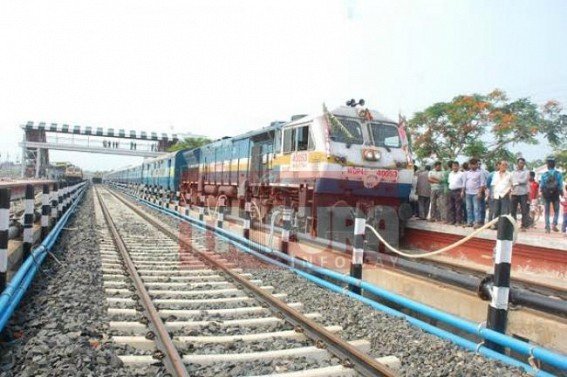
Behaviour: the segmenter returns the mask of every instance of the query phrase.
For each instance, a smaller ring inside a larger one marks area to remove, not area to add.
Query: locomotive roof
[[[330,111],[336,116],[340,116],[356,118],[361,118],[359,112],[363,109],[359,108],[355,108],[348,106],[342,106]],[[377,121],[386,122],[396,123],[396,122],[388,118],[381,113],[375,110],[369,109],[368,110],[371,114],[373,119]]]
[[[251,137],[258,134],[276,130],[289,125],[304,123],[322,115],[322,112],[311,115],[307,115],[289,122],[273,122],[274,124],[263,128],[247,132],[247,133],[239,135],[229,139],[229,141],[234,140],[238,140]],[[357,118],[361,118],[360,114],[361,108],[355,108],[348,106],[341,106],[331,111],[333,115],[341,117]],[[368,109],[370,112],[374,120],[383,122],[396,123],[395,121],[385,116],[376,110]],[[216,144],[224,139],[213,142],[212,144]]]

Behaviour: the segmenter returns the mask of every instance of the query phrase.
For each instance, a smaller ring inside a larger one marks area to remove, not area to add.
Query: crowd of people
[[[474,158],[461,164],[457,161],[449,161],[445,167],[439,160],[433,164],[433,169],[427,164],[421,171],[415,166],[415,174],[410,199],[415,217],[422,220],[460,226],[478,228],[500,215],[510,215],[515,219],[521,214],[521,230],[523,231],[536,226],[533,214],[540,202],[544,205],[545,233],[559,232],[559,213],[563,214],[561,231],[567,236],[567,197],[562,175],[555,167],[555,158],[551,156],[546,159],[547,169],[538,182],[534,171],[528,171],[524,157],[517,159],[514,169],[510,170],[508,161],[502,160],[492,169],[483,169],[480,160]],[[552,208],[554,215],[550,218]]]

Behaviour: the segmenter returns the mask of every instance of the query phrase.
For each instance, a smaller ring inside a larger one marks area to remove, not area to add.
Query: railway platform
[[[544,283],[567,291],[567,239],[564,234],[559,232],[545,233],[543,221],[539,221],[535,228],[531,228],[524,232],[519,232],[513,247],[512,264],[512,275],[526,281],[540,284]],[[451,244],[463,238],[472,232],[472,228],[467,228],[434,222],[413,219],[408,222],[407,232],[402,246],[407,249],[418,251],[432,251]],[[440,255],[430,257],[429,259],[451,265],[480,270],[489,271],[493,266],[493,251],[495,244],[496,230],[484,230],[473,239],[464,244],[459,246]]]

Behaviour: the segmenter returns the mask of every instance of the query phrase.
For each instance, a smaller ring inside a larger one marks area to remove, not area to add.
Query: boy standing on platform
[[[539,192],[539,184],[535,178],[535,172],[530,170],[529,175],[530,175],[529,180],[529,188],[530,190],[529,197],[531,209],[530,214],[531,226],[534,227],[536,226],[534,219],[535,219],[535,212],[537,208],[538,204]]]

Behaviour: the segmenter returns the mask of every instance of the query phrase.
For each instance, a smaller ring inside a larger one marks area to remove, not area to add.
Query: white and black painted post
[[[63,207],[63,211],[66,212],[67,212],[69,205],[70,186],[68,183],[66,183],[64,189]]]
[[[69,185],[66,181],[64,184],[63,190],[62,201],[63,208],[63,212],[64,214],[67,210],[67,198],[69,189]]]
[[[27,183],[25,193],[24,208],[25,208],[24,212],[23,241],[23,259],[27,259],[31,252],[33,240],[33,228],[34,206],[34,189],[33,185]]]
[[[491,302],[488,308],[487,323],[487,328],[504,334],[506,332],[510,285],[510,278],[513,240],[514,234],[514,226],[508,218],[501,216],[499,219],[498,226],[495,256],[494,283],[492,289]],[[498,352],[504,352],[504,347],[486,340],[487,347]]]
[[[205,200],[206,198],[204,194],[200,194],[199,198],[199,206],[198,210],[199,216],[199,221],[203,221],[204,219],[204,212]]]
[[[10,216],[9,213],[10,206],[11,190],[3,187],[0,191],[0,293],[4,291],[7,281],[8,253],[9,229]]]
[[[284,200],[283,217],[282,215],[283,221],[282,235],[281,242],[281,252],[285,254],[289,254],[289,245],[291,226],[291,219],[292,213],[291,202],[291,198],[287,195]]]
[[[364,252],[364,240],[366,221],[364,214],[360,205],[357,204],[354,227],[354,239],[350,272],[350,276],[356,279],[362,279],[363,256]],[[350,291],[356,294],[361,294],[361,287],[354,285],[349,286]]]
[[[243,235],[245,239],[250,239],[250,235],[251,215],[251,194],[250,190],[246,187],[245,195],[244,214]]]
[[[218,199],[218,206],[217,223],[217,227],[222,229],[223,227],[225,205],[226,205],[224,196]]]
[[[57,221],[57,217],[58,213],[57,214],[58,202],[58,183],[54,183],[53,188],[53,190],[51,194],[51,227],[54,227]]]
[[[43,241],[47,236],[49,232],[49,218],[51,210],[49,192],[49,184],[43,184],[42,206],[41,229],[41,240]]]
[[[60,219],[63,213],[63,195],[65,183],[63,182],[61,182],[59,186],[58,195],[58,203],[57,207],[58,209],[58,213],[57,218]]]

